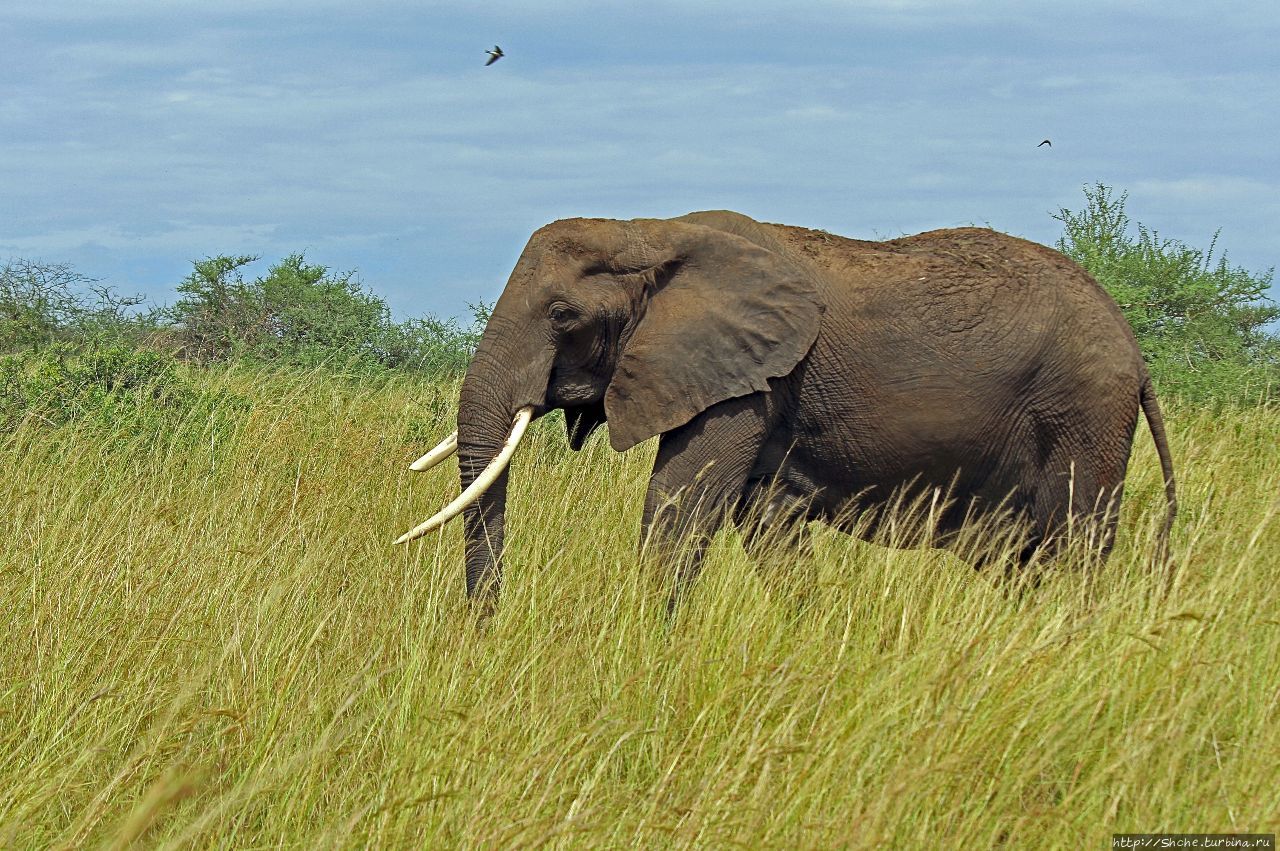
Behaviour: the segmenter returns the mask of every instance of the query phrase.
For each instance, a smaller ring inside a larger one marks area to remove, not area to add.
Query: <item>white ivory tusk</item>
[[[398,538],[396,544],[407,543],[443,526],[460,514],[480,497],[505,470],[532,417],[533,410],[532,406],[522,408],[515,417],[510,434],[499,452],[482,472],[459,496],[433,516]]]
[[[424,472],[434,467],[452,455],[457,452],[457,431],[455,430],[435,447],[410,465],[409,469],[416,472]]]

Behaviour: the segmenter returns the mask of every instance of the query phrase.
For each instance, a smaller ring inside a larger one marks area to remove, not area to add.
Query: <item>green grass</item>
[[[1145,559],[1163,510],[1158,466],[1145,428],[1138,434],[1117,552],[1091,586],[1069,565],[1021,596],[943,552],[882,549],[821,530],[813,557],[773,565],[764,578],[729,534],[714,544],[701,579],[669,623],[662,584],[633,555],[651,446],[617,456],[598,435],[576,456],[552,422],[536,424],[514,464],[506,589],[497,615],[479,627],[464,604],[459,528],[401,549],[389,542],[457,492],[454,464],[417,476],[405,466],[451,426],[453,390],[403,378],[371,388],[309,374],[233,370],[196,376],[202,388],[247,400],[216,427],[157,418],[155,428],[105,434],[98,420],[55,426],[30,417],[0,444],[0,847],[149,847],[866,847],[1104,847],[1113,831],[1276,831],[1280,826],[1280,522],[1280,409],[1169,410],[1183,508],[1172,545],[1181,572],[1167,599]]]

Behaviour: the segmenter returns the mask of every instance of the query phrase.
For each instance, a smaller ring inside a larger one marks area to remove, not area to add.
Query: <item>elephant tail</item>
[[[1150,375],[1144,372],[1140,393],[1140,403],[1158,453],[1164,482],[1167,506],[1165,520],[1159,536],[1156,555],[1156,564],[1166,564],[1168,560],[1168,543],[1171,529],[1177,513],[1177,503],[1175,479],[1172,460],[1167,438],[1165,424]],[[1172,583],[1172,570],[1170,567],[1167,578],[1168,585]]]

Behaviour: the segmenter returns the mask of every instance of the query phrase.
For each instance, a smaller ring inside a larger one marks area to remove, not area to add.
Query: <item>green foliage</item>
[[[307,363],[323,362],[336,352],[380,360],[385,353],[385,337],[391,328],[390,311],[380,298],[362,289],[351,273],[331,276],[324,266],[306,264],[301,254],[294,254],[274,266],[261,282],[266,328],[258,349],[264,357],[296,358]]]
[[[441,319],[431,316],[409,320],[395,327],[387,339],[388,345],[387,355],[390,362],[398,367],[430,375],[460,374],[465,371],[486,324],[490,307],[482,303],[469,305],[473,315],[473,322],[466,327],[451,319]]]
[[[191,436],[220,414],[244,409],[245,403],[232,395],[199,387],[182,376],[182,368],[171,356],[152,350],[113,345],[78,352],[66,344],[57,344],[41,350],[0,357],[0,430],[13,431],[27,419],[54,428],[74,423],[119,436],[143,434]]]
[[[176,287],[182,295],[178,302],[166,312],[167,318],[175,324],[181,353],[188,358],[205,362],[227,358],[251,348],[261,331],[265,318],[265,310],[260,289],[244,281],[239,269],[259,259],[253,255],[209,257],[194,263],[194,271]]]
[[[1131,229],[1125,210],[1126,194],[1114,197],[1109,187],[1101,184],[1085,188],[1086,208],[1078,213],[1063,208],[1056,217],[1066,228],[1056,247],[1086,268],[1117,301],[1136,334],[1154,376],[1161,388],[1195,400],[1255,401],[1280,393],[1280,344],[1266,327],[1280,317],[1280,309],[1265,297],[1274,273],[1254,274],[1230,264],[1225,255],[1215,259],[1216,233],[1207,252],[1161,236],[1140,224]]]
[[[298,366],[330,365],[357,369],[400,369],[436,375],[463,372],[484,326],[480,317],[488,310],[483,304],[472,306],[477,318],[471,328],[430,316],[401,323],[392,322],[387,303],[361,286],[352,272],[335,274],[324,266],[307,263],[303,255],[295,253],[270,268],[266,276],[247,282],[241,269],[259,259],[251,256],[219,256],[197,261],[193,273],[177,288],[183,297],[167,312],[184,357],[205,363],[239,357]]]
[[[157,328],[154,314],[133,310],[144,301],[141,296],[119,297],[112,288],[100,286],[92,279],[80,274],[66,264],[52,264],[12,259],[0,269],[0,352],[14,352],[26,349],[38,349],[58,343],[88,339],[122,341],[137,341],[152,335]],[[93,297],[83,294],[87,289]]]

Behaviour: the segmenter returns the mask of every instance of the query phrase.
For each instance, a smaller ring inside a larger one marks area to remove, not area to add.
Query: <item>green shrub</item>
[[[387,362],[398,368],[433,375],[450,375],[465,372],[487,321],[489,307],[482,303],[470,306],[474,317],[471,326],[465,327],[453,319],[442,320],[432,316],[409,320],[396,326],[388,336]]]
[[[1161,388],[1195,401],[1259,401],[1280,394],[1280,342],[1266,327],[1280,317],[1280,309],[1266,297],[1274,271],[1258,274],[1230,265],[1225,255],[1215,258],[1216,234],[1207,251],[1192,248],[1178,241],[1164,238],[1138,223],[1135,237],[1124,209],[1127,195],[1113,196],[1110,187],[1100,184],[1085,188],[1086,208],[1078,213],[1062,208],[1056,217],[1066,228],[1056,248],[1083,265],[1116,300],[1133,328],[1154,376]]]
[[[181,367],[173,357],[159,352],[114,345],[78,352],[66,344],[0,357],[0,430],[13,431],[26,420],[54,428],[75,424],[123,437],[146,434],[182,437],[202,433],[212,420],[217,425],[220,415],[245,410],[246,403],[231,394],[199,388],[183,377]]]
[[[176,287],[181,296],[177,304],[165,311],[165,316],[173,326],[180,353],[186,358],[203,362],[223,360],[252,348],[262,332],[265,311],[260,288],[244,281],[239,270],[259,258],[253,256],[217,256],[194,262],[194,271]]]
[[[158,329],[156,313],[135,310],[144,302],[141,296],[119,297],[111,287],[98,286],[98,282],[79,273],[66,264],[54,264],[12,259],[0,268],[0,353],[42,348],[61,342],[72,342],[93,339],[98,341],[137,342],[154,334]]]
[[[483,303],[471,306],[477,320],[467,329],[455,321],[426,317],[395,324],[385,301],[360,286],[353,273],[335,274],[322,265],[308,264],[302,254],[294,254],[271,267],[266,276],[247,282],[240,270],[259,258],[248,256],[218,256],[195,262],[193,273],[177,288],[183,297],[166,312],[184,357],[204,363],[244,356],[258,360],[307,367],[325,365],[359,373],[379,369],[399,369],[436,375],[456,374],[466,369],[489,310]]]
[[[391,324],[389,309],[380,298],[363,290],[350,273],[332,276],[324,266],[306,264],[301,254],[294,254],[272,267],[260,283],[265,325],[255,351],[260,357],[290,359],[310,365],[322,362],[337,354],[352,358],[382,359],[385,354],[384,339]]]

